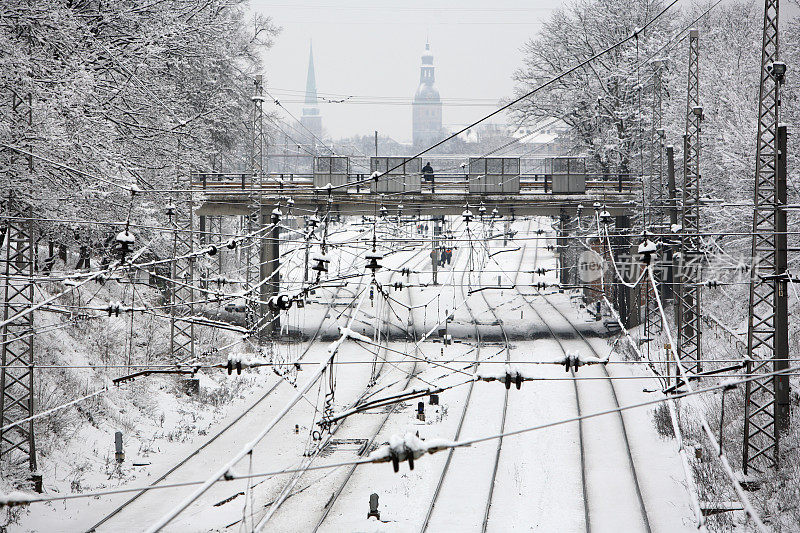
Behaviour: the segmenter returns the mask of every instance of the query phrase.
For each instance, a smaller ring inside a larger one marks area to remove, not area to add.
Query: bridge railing
[[[250,173],[197,173],[192,175],[192,187],[212,193],[246,193],[255,188],[264,192],[285,194],[318,192],[325,193],[324,189],[314,189],[312,174],[290,174],[272,173],[261,178],[260,186],[254,182]],[[614,193],[631,194],[641,190],[641,184],[635,176],[628,174],[598,174],[586,173],[585,178],[585,194]],[[469,194],[470,177],[464,174],[436,174],[433,183],[421,182],[419,190],[408,190],[403,193],[380,193],[389,196],[396,194]],[[520,195],[531,194],[553,194],[553,173],[520,175]],[[352,184],[348,187],[336,191],[360,194],[374,193],[374,185],[367,174],[350,174],[349,180]],[[508,193],[491,193],[495,195],[502,195]],[[565,194],[581,194],[578,192]],[[400,177],[392,176],[395,180]]]

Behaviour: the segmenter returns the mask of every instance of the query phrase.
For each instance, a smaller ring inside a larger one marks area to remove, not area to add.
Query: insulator
[[[284,294],[278,295],[276,301],[278,310],[286,310],[290,309],[292,301],[288,294]]]
[[[642,262],[647,265],[651,264],[652,257],[657,251],[657,245],[652,241],[647,238],[647,234],[645,231],[644,237],[644,241],[639,245],[637,250],[638,254],[642,256]]]
[[[379,254],[369,254],[365,256],[368,261],[366,268],[374,273],[381,268],[381,265],[377,262],[384,257]]]
[[[126,229],[118,234],[115,239],[120,247],[120,252],[123,258],[124,258],[126,254],[130,252],[130,248],[135,242],[135,236]]]
[[[321,273],[324,272],[328,272],[328,264],[330,260],[324,257],[316,257],[314,260],[317,262],[312,267],[312,269]]]

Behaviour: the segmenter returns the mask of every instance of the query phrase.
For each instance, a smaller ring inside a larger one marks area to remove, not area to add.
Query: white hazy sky
[[[271,17],[283,30],[265,57],[267,89],[299,118],[302,107],[302,94],[305,89],[309,41],[313,38],[317,85],[320,94],[350,95],[383,99],[381,103],[321,103],[323,125],[334,139],[357,134],[370,135],[375,129],[403,143],[411,140],[411,100],[418,84],[420,57],[429,36],[436,67],[436,82],[444,102],[443,121],[450,130],[470,122],[491,110],[499,99],[510,95],[513,89],[512,74],[521,64],[520,46],[530,37],[535,35],[543,19],[562,4],[561,0],[251,0],[251,9]],[[782,6],[783,22],[798,13],[797,6]],[[681,0],[677,6],[684,7],[696,0]]]
[[[402,0],[311,0],[307,2],[288,0],[251,0],[252,9],[270,17],[283,29],[274,46],[265,56],[267,89],[298,117],[302,109],[301,94],[305,87],[309,41],[313,39],[317,86],[320,94],[330,93],[382,98],[381,104],[346,103],[321,105],[324,126],[333,138],[361,134],[370,135],[375,129],[405,143],[411,139],[411,100],[418,84],[420,57],[429,36],[436,67],[436,83],[444,100],[443,121],[449,129],[471,121],[491,110],[490,106],[513,91],[512,73],[521,63],[520,46],[536,33],[540,23],[562,0]],[[447,99],[470,100],[470,106],[448,104]],[[385,97],[396,97],[388,104]]]

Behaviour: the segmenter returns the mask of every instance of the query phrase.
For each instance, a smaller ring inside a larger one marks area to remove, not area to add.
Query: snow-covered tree
[[[631,41],[610,51],[595,61],[556,82],[518,105],[515,110],[519,118],[534,122],[543,118],[558,117],[570,126],[601,172],[631,173],[637,168],[636,158],[645,126],[642,113],[648,108],[640,92],[647,67],[646,59],[655,53],[668,34],[674,15],[666,14]],[[659,0],[579,0],[555,11],[543,25],[538,35],[523,45],[524,64],[515,74],[518,95],[524,94],[571,67],[580,63],[635,33],[663,9],[666,3]]]
[[[173,189],[177,178],[186,179],[191,171],[210,168],[213,154],[225,154],[227,167],[240,167],[247,154],[247,123],[250,119],[252,75],[261,71],[261,52],[269,47],[277,31],[269,19],[247,15],[246,1],[190,0],[97,2],[93,0],[7,0],[0,7],[0,92],[3,96],[0,141],[5,145],[29,147],[38,156],[29,182],[20,178],[19,168],[13,175],[7,172],[11,150],[4,148],[0,162],[0,191],[14,191],[16,196],[31,199],[37,214],[80,219],[93,218],[101,211],[105,219],[125,219],[131,195],[113,184],[151,189]],[[22,139],[9,122],[12,91],[33,96],[33,127]],[[96,241],[107,228],[79,227],[79,240]],[[71,242],[73,231],[65,232],[63,226],[41,228]],[[168,200],[164,193],[148,204],[153,209]]]

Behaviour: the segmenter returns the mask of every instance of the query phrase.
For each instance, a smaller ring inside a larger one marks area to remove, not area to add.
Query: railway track
[[[331,510],[349,482],[356,470],[357,465],[352,465],[348,470],[344,479],[325,506],[322,515],[315,525],[313,531],[317,532],[327,519]],[[394,408],[388,411],[382,418],[370,437],[364,449],[368,450],[372,448],[378,436],[386,424],[390,416],[395,412]],[[402,388],[407,389],[416,374],[417,363],[415,358],[410,372],[408,372],[407,378]],[[413,318],[410,324],[413,333]],[[413,316],[410,312],[409,316]]]
[[[331,430],[316,445],[312,451],[306,453],[302,470],[292,475],[289,480],[284,483],[278,497],[266,505],[267,509],[253,529],[258,530],[263,529],[281,507],[283,503],[296,493],[295,488],[305,473],[305,467],[309,467],[319,455],[328,445],[343,426],[340,422],[332,426]],[[349,405],[345,409],[353,407],[365,399],[370,392],[375,383],[371,376],[363,392]],[[379,350],[375,355],[377,366],[373,375],[380,376],[385,363],[378,358]],[[345,482],[340,487],[328,503],[326,508],[330,508],[344,488]],[[423,252],[418,251],[405,261],[412,261]],[[387,331],[391,325],[390,321],[384,319],[383,323],[387,325]],[[239,524],[241,520],[228,524],[228,528]],[[355,468],[353,466],[346,476],[348,480]],[[373,444],[371,440],[363,449],[368,449]],[[415,264],[415,268],[426,259],[423,258]],[[391,272],[390,281],[395,276],[398,272]],[[384,308],[388,317],[389,310],[388,306]],[[360,292],[360,287],[354,292],[354,296]],[[409,381],[413,376],[413,370],[409,375]]]
[[[314,530],[317,531],[325,524],[331,510],[355,472],[356,467],[351,467],[342,483],[334,494],[333,498],[326,504],[326,508],[323,516],[317,524]],[[383,417],[377,429],[370,440],[370,447],[381,432],[395,410],[393,409]],[[480,332],[477,326],[477,321],[471,308],[467,305],[465,305],[473,323],[476,329],[476,335],[478,339],[478,345],[480,345]],[[465,296],[464,281],[467,270],[463,269],[458,285],[461,286],[462,296]],[[405,384],[404,388],[408,388],[412,379],[416,374],[417,363],[415,359],[412,372]],[[413,297],[410,290],[408,293],[409,303],[409,307],[414,308]],[[459,258],[463,253],[463,249],[458,249],[453,261],[457,262]],[[463,422],[466,411],[464,408],[459,422],[459,426],[463,426]],[[415,331],[413,320],[413,310],[409,315],[412,319],[411,324],[411,330]],[[476,363],[479,359],[479,347],[476,347]],[[471,394],[473,383],[470,381],[468,395]],[[452,455],[452,450],[451,449],[447,459],[448,463]],[[444,477],[443,475],[440,479],[440,485]],[[426,324],[423,329],[427,329]]]
[[[588,455],[587,451],[589,441],[594,446],[600,445],[596,439],[586,438],[591,421],[582,419],[579,423],[579,436],[585,528],[587,532],[591,532],[595,513],[603,512],[601,506],[591,504],[597,496],[590,491],[590,478],[592,474],[588,466]],[[637,502],[638,515],[638,526],[633,529],[621,527],[625,531],[636,530],[650,532],[650,525],[629,443],[624,420],[621,412],[617,412],[619,428],[624,445],[624,454]],[[573,341],[564,335],[557,334],[551,321],[545,319],[543,315],[530,300],[515,287],[519,297],[524,301],[550,333],[551,338],[556,341],[564,356],[568,353],[567,344]],[[602,358],[578,327],[564,315],[558,307],[546,295],[542,295],[542,299],[576,335],[580,344],[589,348],[594,356]],[[607,379],[591,383],[596,390],[598,384],[606,384],[608,388],[607,395],[611,398],[613,407],[620,408],[614,384],[603,365],[597,365],[602,375]],[[597,390],[583,391],[578,379],[572,379],[574,389],[578,416],[582,415],[582,398],[589,392],[597,393]],[[636,526],[637,519],[633,518],[627,523]],[[536,248],[536,260],[538,260],[538,247]],[[575,372],[571,370],[572,377],[576,378]],[[597,400],[597,395],[593,395],[593,402]],[[616,476],[622,476],[617,471]],[[621,522],[617,516],[616,521]]]
[[[196,457],[216,441],[233,429],[237,428],[251,413],[268,399],[285,380],[279,378],[273,385],[231,421],[187,455],[150,483],[150,487],[157,485],[179,470]],[[103,517],[89,528],[87,529],[87,533],[93,533],[102,528],[122,512],[129,508],[148,492],[147,489],[143,489],[132,496]],[[322,331],[324,324],[333,308],[333,304],[344,286],[339,286],[336,290],[320,322],[302,354],[297,358],[297,362],[302,361]]]
[[[315,524],[313,531],[318,531],[325,523],[328,518],[331,511],[356,471],[357,465],[349,467],[344,478],[325,505],[322,514]],[[378,436],[385,426],[390,416],[396,411],[393,407],[386,413],[373,431],[364,449],[368,450],[372,448]],[[407,373],[407,378],[402,388],[407,389],[416,374],[418,359],[414,359],[412,365],[411,371]],[[413,324],[413,312],[409,312],[410,323],[412,334],[412,340],[416,343]],[[411,261],[418,255],[426,251],[425,249],[421,249],[408,260]],[[419,261],[417,261],[412,269],[425,262],[427,258],[424,258]],[[409,307],[413,307],[409,290],[407,293],[409,296]],[[394,271],[390,277],[390,281],[398,273]],[[367,388],[362,396],[369,392],[369,388]]]
[[[452,460],[455,449],[448,449],[446,460],[434,491],[423,522],[420,529],[421,533],[427,531],[434,509],[439,497]],[[480,360],[480,353],[483,342],[477,320],[472,309],[467,302],[467,292],[464,287],[464,278],[466,278],[467,269],[464,269],[459,285],[461,289],[461,293],[467,310],[475,329],[476,342],[475,351],[475,359],[473,365],[473,377],[475,376]],[[457,440],[460,438],[464,423],[473,393],[475,381],[473,380],[469,384],[453,440]]]
[[[421,533],[427,531],[430,526],[434,511],[451,465],[454,450],[450,449],[420,529]],[[493,499],[499,461],[502,448],[502,437],[498,442],[492,460],[493,464],[490,476],[488,492],[484,506],[481,524],[481,530],[486,531]],[[502,321],[498,315],[494,306],[490,304],[485,292],[481,292],[484,303],[494,318],[495,322],[500,328],[503,339],[506,361],[510,360],[511,350],[509,338]],[[462,432],[472,396],[475,381],[472,381],[469,385],[453,440],[458,441]],[[472,308],[466,303],[465,305],[475,327],[477,343],[475,360],[473,364],[473,377],[476,373],[480,362],[480,351],[483,341],[478,321]],[[505,429],[508,406],[509,390],[504,391],[499,432],[503,433]],[[524,254],[522,254],[516,270],[515,283],[520,271]],[[467,294],[465,290],[462,276],[461,288],[463,299],[467,301]],[[469,281],[468,286],[472,286],[471,275]]]

